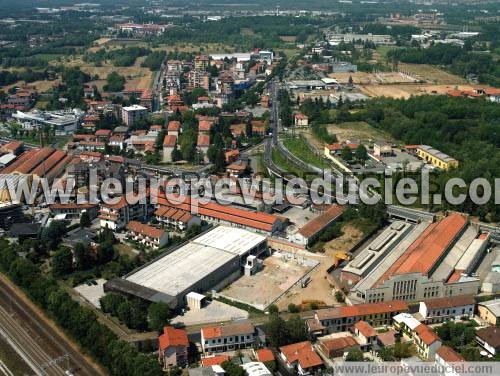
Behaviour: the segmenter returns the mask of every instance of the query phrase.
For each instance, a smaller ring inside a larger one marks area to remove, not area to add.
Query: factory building
[[[265,237],[242,229],[220,226],[202,234],[190,241],[167,251],[162,255],[148,264],[119,279],[112,280],[106,283],[104,287],[106,291],[113,291],[142,298],[149,301],[162,301],[168,304],[172,308],[176,308],[185,304],[185,298],[191,292],[203,293],[213,289],[218,290],[240,277],[248,255],[258,256],[267,251],[267,242]]]
[[[478,294],[481,281],[472,273],[487,247],[489,240],[489,234],[479,234],[473,226],[469,226],[467,218],[460,214],[452,213],[435,223],[422,222],[417,224],[395,222],[357,255],[341,272],[341,281],[346,285],[351,287],[348,298],[354,304],[364,302],[371,303],[393,300],[416,301],[432,298]]]

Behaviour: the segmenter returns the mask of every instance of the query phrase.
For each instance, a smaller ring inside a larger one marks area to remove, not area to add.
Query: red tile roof
[[[360,144],[352,143],[335,143],[333,144],[325,145],[325,147],[331,151],[337,151],[341,150],[345,147],[347,147],[351,149],[356,149],[359,145]]]
[[[178,131],[181,127],[181,123],[178,121],[169,121],[167,129],[169,131]]]
[[[214,356],[208,357],[201,359],[202,366],[205,367],[209,367],[215,365],[219,365],[225,362],[230,360],[230,357],[227,355],[218,355]]]
[[[273,352],[269,349],[263,348],[265,349],[262,349],[256,350],[256,354],[257,360],[261,362],[265,362],[274,361],[275,359]]]
[[[358,330],[363,336],[368,337],[372,337],[377,335],[377,333],[374,328],[365,321],[361,320],[354,325],[354,328]]]
[[[449,247],[466,225],[467,221],[466,217],[460,214],[452,213],[440,221],[432,224],[422,233],[418,239],[414,241],[398,260],[388,269],[376,283],[375,286],[379,285],[392,275],[410,273],[417,273],[428,274],[431,269]]]
[[[185,330],[175,328],[170,326],[165,326],[163,334],[159,336],[159,349],[163,350],[169,347],[185,346],[189,346],[189,342],[187,334]]]
[[[408,310],[408,306],[406,302],[399,300],[395,300],[391,301],[374,303],[366,303],[350,306],[322,309],[315,312],[320,320],[326,319],[348,317],[361,317],[367,315],[372,315],[396,312],[403,312]]]
[[[253,212],[216,203],[210,202],[205,204],[200,202],[198,205],[198,213],[201,215],[212,217],[223,221],[230,222],[264,231],[272,231],[274,224],[279,220],[277,216],[270,214],[258,212]],[[180,201],[177,196],[169,195],[168,199],[163,195],[158,195],[158,204],[191,212],[192,208],[191,204],[190,197],[186,197],[184,201]]]
[[[250,334],[254,334],[255,328],[253,324],[249,322],[245,322],[239,323],[234,322],[229,324],[212,327],[205,327],[201,329],[202,334],[204,339],[212,339],[220,337],[224,337],[237,335]]]
[[[341,205],[333,205],[323,213],[313,219],[309,221],[303,226],[299,229],[299,233],[306,238],[310,238],[322,230],[340,216],[344,211],[345,207]]]
[[[214,124],[210,121],[205,120],[201,120],[199,123],[199,131],[208,132],[210,131],[213,125]]]
[[[170,147],[174,147],[177,141],[177,137],[174,135],[166,135],[163,142],[163,146]]]
[[[132,232],[141,234],[151,238],[159,239],[160,238],[165,234],[165,231],[145,224],[143,224],[137,221],[130,221],[127,226],[127,229]]]
[[[210,145],[210,136],[208,135],[203,134],[199,134],[197,140],[197,146],[205,147]]]
[[[459,354],[451,348],[445,345],[442,345],[436,352],[444,361],[449,362],[462,362],[466,360]]]
[[[426,345],[430,345],[435,342],[440,340],[440,339],[434,331],[426,325],[424,324],[419,324],[415,329],[415,331],[417,335]]]
[[[110,136],[112,132],[111,130],[104,129],[100,129],[95,132],[95,136]]]
[[[475,300],[473,295],[457,295],[459,296],[446,297],[429,299],[423,301],[426,305],[428,309],[433,309],[448,308],[465,306],[470,305],[475,305]]]
[[[288,363],[298,362],[302,369],[306,369],[317,366],[321,366],[323,363],[320,357],[314,350],[310,341],[302,342],[285,346],[279,348],[280,352],[284,355]]]
[[[49,206],[50,210],[65,209],[89,209],[94,208],[98,206],[97,204],[87,203],[64,203],[66,204],[58,203],[54,203]]]
[[[336,351],[343,350],[350,347],[357,346],[358,342],[350,335],[347,335],[343,337],[339,337],[331,339],[320,340],[320,346],[329,354]]]

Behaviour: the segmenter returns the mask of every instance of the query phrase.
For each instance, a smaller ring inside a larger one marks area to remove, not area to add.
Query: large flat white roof
[[[232,260],[239,265],[241,256],[267,239],[263,236],[241,229],[223,226],[218,226],[212,230],[158,259],[129,275],[124,279],[137,284],[170,295],[175,296],[189,288]]]
[[[194,242],[205,246],[209,246],[241,256],[259,244],[265,241],[265,237],[243,229],[225,226],[218,226],[218,227],[197,238]]]
[[[188,243],[180,248],[149,264],[126,278],[126,280],[137,284],[172,296],[176,296],[192,286],[225,264],[233,259],[239,263],[239,259],[235,255],[215,248],[194,243]]]

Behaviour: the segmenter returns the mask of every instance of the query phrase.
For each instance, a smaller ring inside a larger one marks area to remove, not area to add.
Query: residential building
[[[440,339],[431,328],[426,325],[421,323],[412,315],[408,313],[400,313],[394,317],[394,326],[396,329],[401,331],[414,341],[418,354],[426,360],[433,360],[437,350],[442,344]]]
[[[489,327],[482,328],[476,331],[476,342],[482,347],[489,353],[494,356],[500,352],[500,328],[491,326]]]
[[[465,360],[461,355],[451,348],[445,345],[443,345],[437,349],[435,356],[435,361],[439,366],[446,367],[446,371],[443,376],[458,376],[461,375],[452,368],[459,362],[464,362]]]
[[[200,225],[201,221],[199,217],[194,215],[187,211],[174,208],[166,207],[160,207],[154,213],[158,222],[175,228],[180,231],[183,231],[194,225]]]
[[[201,329],[201,343],[204,354],[230,351],[252,347],[256,340],[256,331],[254,325],[249,322],[237,323],[239,322],[233,322],[225,325],[210,327],[205,327]]]
[[[122,108],[122,119],[123,123],[130,127],[131,126],[140,121],[145,120],[148,114],[148,108],[138,105],[132,105],[130,106]]]
[[[500,313],[500,299],[493,300],[478,303],[478,313],[480,317],[491,325],[495,326],[499,323]]]
[[[256,359],[260,362],[266,363],[267,362],[274,362],[275,360],[274,354],[273,354],[272,350],[271,350],[267,348],[263,348],[263,349],[254,350],[253,352]]]
[[[387,302],[373,303],[367,303],[351,306],[323,309],[317,310],[314,316],[314,320],[324,328],[322,332],[329,333],[348,331],[356,322],[363,320],[373,327],[378,327],[392,324],[392,318],[399,313],[408,311],[408,306],[404,301],[396,300]]]
[[[459,296],[454,296],[430,299],[425,300],[420,302],[419,308],[419,312],[425,323],[430,324],[443,322],[456,319],[468,319],[473,317],[474,313],[475,301],[473,295],[457,295]]]
[[[210,146],[210,136],[206,134],[199,134],[197,140],[197,147],[199,151],[203,153],[203,157],[205,162],[207,163],[208,161],[208,150]]]
[[[159,348],[158,359],[161,365],[162,364],[165,371],[174,366],[185,367],[188,363],[188,356],[189,342],[186,330],[176,328],[169,326],[165,326],[163,332],[163,334],[159,336]]]
[[[393,155],[393,151],[391,145],[382,141],[377,141],[374,143],[373,150],[373,154],[378,157],[389,157]]]
[[[360,346],[363,351],[368,351],[372,349],[377,342],[377,331],[369,324],[365,321],[361,320],[354,324],[351,330],[355,335]]]
[[[294,116],[294,125],[298,127],[301,126],[308,126],[309,124],[309,118],[305,114],[299,113],[295,113]]]
[[[424,324],[420,324],[420,325],[416,327],[414,335],[414,341],[418,352],[420,356],[427,360],[434,360],[436,352],[442,344],[441,340],[437,335],[431,328]]]
[[[242,366],[245,371],[247,376],[271,376],[273,375],[265,365],[261,362],[247,362],[249,363],[244,363]]]
[[[113,230],[123,230],[131,220],[143,220],[147,215],[147,203],[140,200],[134,203],[128,203],[126,197],[122,196],[117,202],[112,204],[102,203],[100,205],[100,212],[99,216],[101,229],[107,227]]]
[[[323,367],[323,362],[319,356],[315,351],[310,341],[302,342],[280,347],[279,350],[280,351],[279,355],[289,369],[295,371],[302,376],[313,374]]]
[[[216,365],[220,365],[226,361],[230,361],[230,356],[226,355],[210,355],[212,356],[208,356],[201,359],[201,363],[203,367],[210,367]]]
[[[173,162],[172,153],[174,151],[177,141],[177,136],[169,134],[165,136],[163,144],[163,162],[165,163],[169,163]]]
[[[459,163],[457,160],[442,152],[427,145],[420,145],[417,149],[417,153],[418,157],[438,168],[445,170],[452,168],[457,168]]]
[[[346,334],[345,336],[330,338],[318,339],[317,344],[319,350],[327,357],[331,359],[335,358],[342,357],[344,353],[353,349],[360,349],[359,345],[355,338],[351,335]]]
[[[168,233],[165,231],[142,223],[137,221],[130,221],[127,226],[127,234],[129,238],[146,246],[156,250],[163,247],[167,245],[168,241]]]
[[[170,135],[178,137],[181,129],[181,123],[178,121],[169,121],[167,128],[167,134]]]
[[[99,210],[99,204],[84,203],[86,204],[72,203],[54,203],[49,206],[50,213],[55,216],[58,215],[66,215],[67,218],[75,219],[79,219],[84,212],[86,212],[91,220],[95,219],[97,217]]]
[[[205,55],[199,55],[195,57],[194,66],[196,70],[202,70],[204,71],[209,66],[210,60],[209,56]]]
[[[187,74],[188,83],[188,87],[192,89],[197,88],[202,88],[206,90],[210,90],[210,75],[208,72],[196,69],[191,71]]]

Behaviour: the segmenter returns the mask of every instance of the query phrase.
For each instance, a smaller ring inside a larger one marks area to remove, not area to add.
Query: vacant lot
[[[480,86],[468,85],[448,85],[440,84],[442,85],[424,84],[400,84],[396,85],[360,85],[359,88],[365,94],[372,97],[379,97],[383,96],[391,98],[402,98],[406,99],[412,96],[421,95],[430,95],[435,94],[440,95],[444,95],[449,91],[454,89],[465,90],[472,90]]]
[[[467,82],[464,78],[454,75],[436,67],[430,65],[424,64],[411,64],[399,63],[399,69],[403,71],[408,72],[413,75],[422,80],[429,83],[449,85],[464,84]]]
[[[292,258],[276,253],[272,256],[264,259],[263,269],[252,276],[243,276],[221,292],[220,295],[229,299],[235,299],[259,309],[263,310],[277,299],[281,295],[288,290],[304,276],[312,267],[311,260],[307,260],[300,256]]]
[[[344,234],[324,245],[324,254],[318,255],[317,259],[320,263],[311,274],[311,280],[307,286],[303,288],[296,286],[289,291],[283,298],[279,300],[278,305],[279,309],[287,309],[289,303],[300,305],[303,301],[312,300],[322,302],[328,306],[335,305],[337,302],[334,296],[335,292],[334,288],[330,284],[326,277],[328,268],[332,265],[335,253],[339,252],[343,252],[347,253],[363,236],[362,232],[350,225],[345,225],[342,230]]]
[[[338,142],[353,141],[358,141],[367,142],[370,140],[381,140],[392,141],[392,138],[387,134],[370,126],[367,122],[346,122],[344,123],[327,125],[327,129],[330,134],[335,134],[337,138]]]

